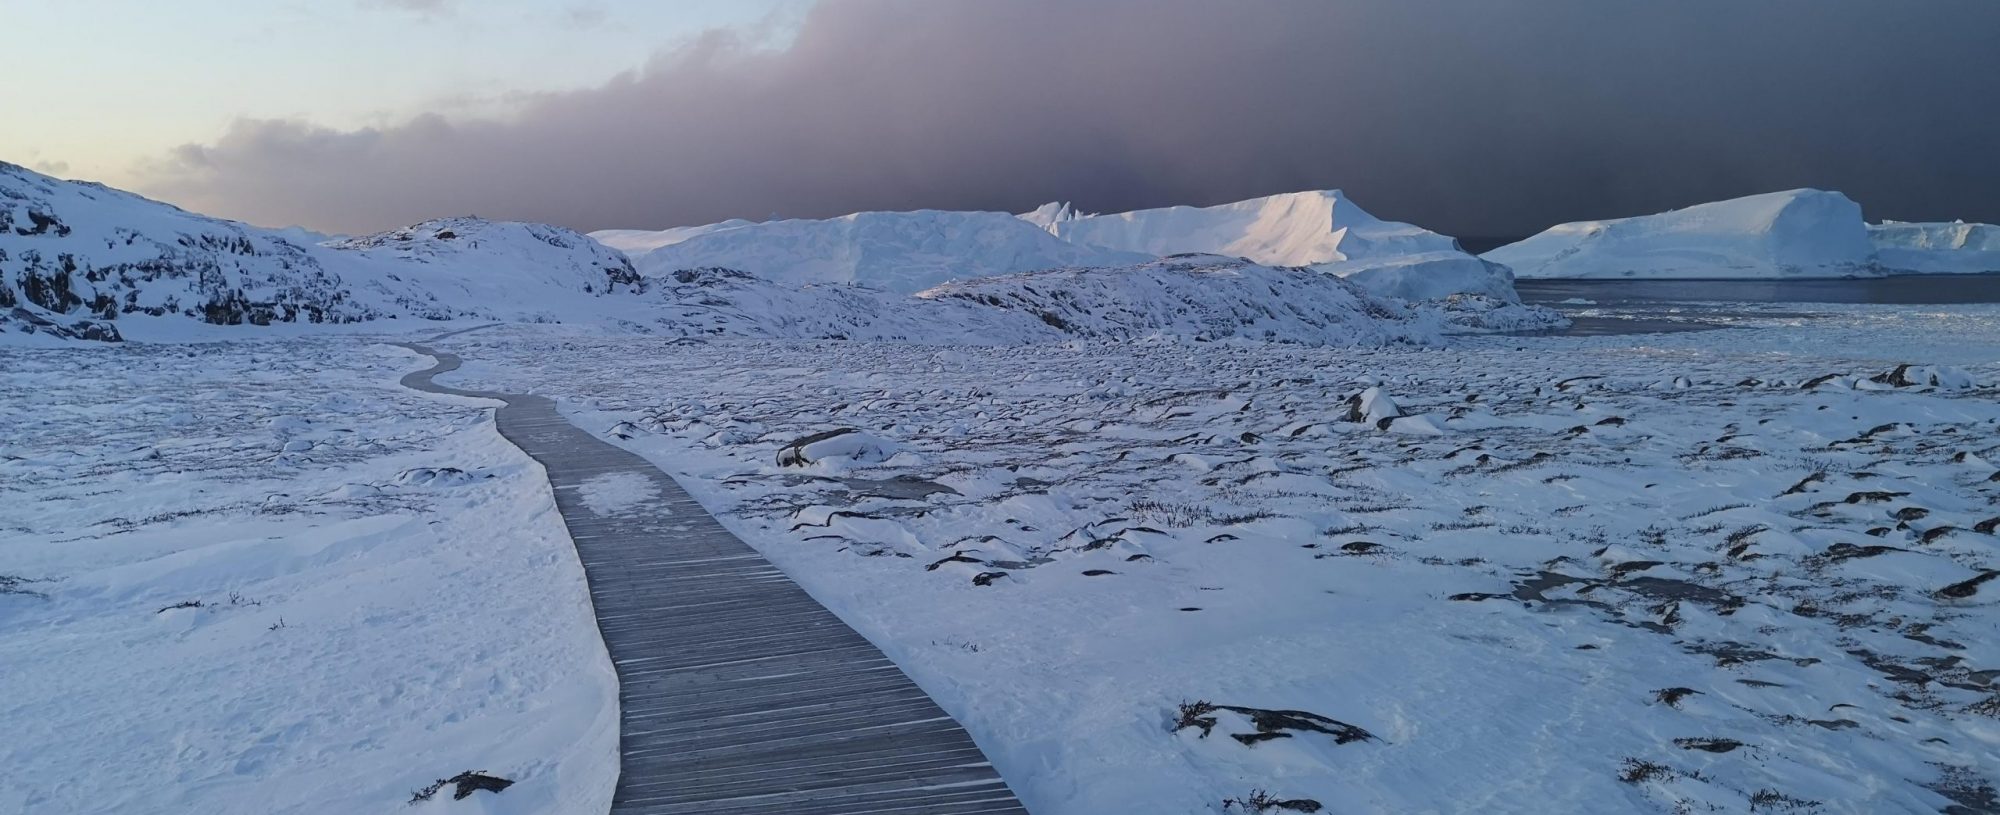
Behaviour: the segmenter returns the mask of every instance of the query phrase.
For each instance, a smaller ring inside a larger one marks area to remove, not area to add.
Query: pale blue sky
[[[119,184],[178,144],[211,142],[237,117],[301,119],[336,128],[394,124],[421,112],[504,114],[510,95],[593,86],[711,28],[773,26],[783,31],[810,0],[43,0],[4,0],[8,42],[0,62],[0,158],[60,175]]]

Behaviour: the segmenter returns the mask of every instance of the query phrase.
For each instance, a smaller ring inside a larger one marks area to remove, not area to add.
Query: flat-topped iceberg
[[[1887,221],[1867,227],[1881,265],[1890,271],[1931,274],[2000,273],[2000,226],[1960,221],[1944,223],[1922,223]]]
[[[1522,241],[1487,252],[1483,258],[1506,265],[1522,278],[1614,278],[1665,279],[1742,278],[1816,278],[1872,276],[1883,274],[1858,204],[1840,193],[1801,189],[1708,203],[1648,216],[1562,224]]]
[[[1066,205],[1052,203],[1022,217],[1073,243],[1160,256],[1200,253],[1244,258],[1256,263],[1277,266],[1309,267],[1345,277],[1378,295],[1415,300],[1434,300],[1457,294],[1475,294],[1511,301],[1516,299],[1510,272],[1465,252],[1453,238],[1406,223],[1382,220],[1366,212],[1339,190],[1286,193],[1207,207],[1179,206],[1100,215],[1078,215]]]
[[[659,278],[684,269],[727,267],[776,282],[796,285],[832,283],[856,284],[898,293],[912,293],[951,281],[1064,267],[1125,265],[1146,260],[1152,256],[1068,243],[1008,213],[921,210],[908,212],[863,212],[830,219],[797,219],[763,222],[734,221],[703,227],[685,227],[649,233],[629,230],[601,231],[591,235],[629,253],[642,274]]]

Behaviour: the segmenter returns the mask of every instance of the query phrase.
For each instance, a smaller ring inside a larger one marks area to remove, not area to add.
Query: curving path
[[[635,454],[598,439],[565,421],[547,397],[460,390],[434,384],[433,376],[459,368],[460,358],[416,344],[396,343],[438,360],[430,369],[405,375],[401,384],[419,391],[500,400],[495,420],[501,434],[543,465],[586,573],[600,630],[620,680],[621,768],[611,812],[625,814],[960,815],[1025,812],[966,732],[881,653],[715,520],[667,475]]]

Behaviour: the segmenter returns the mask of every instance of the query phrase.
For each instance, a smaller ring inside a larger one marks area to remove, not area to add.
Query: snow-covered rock
[[[398,313],[437,319],[458,317],[550,321],[587,317],[597,296],[636,294],[644,283],[625,255],[577,232],[549,225],[462,217],[433,220],[383,233],[328,242],[327,265],[343,273],[363,300],[386,300],[383,308]]]
[[[1346,421],[1376,423],[1386,419],[1398,418],[1404,415],[1396,401],[1379,387],[1369,387],[1348,399],[1348,409]]]
[[[1562,224],[1527,239],[1486,253],[1483,258],[1506,265],[1523,278],[1800,278],[1870,276],[1881,274],[1859,204],[1836,192],[1801,189],[1709,203],[1648,216]]]
[[[1460,333],[1508,333],[1550,331],[1569,327],[1572,321],[1560,312],[1547,307],[1522,304],[1516,301],[1477,294],[1453,294],[1442,298],[1423,302],[1423,308],[1435,309],[1447,323]]]
[[[345,322],[381,316],[379,311],[350,299],[339,277],[321,263],[322,251],[292,242],[273,232],[203,216],[94,183],[64,181],[0,162],[0,309],[18,308],[58,324],[79,319],[113,320],[123,315],[184,316],[215,324],[290,322]]]
[[[1159,335],[1198,341],[1237,338],[1314,345],[1372,345],[1432,342],[1454,324],[1441,309],[1379,298],[1343,279],[1300,269],[1267,267],[1231,258],[1196,256],[1158,260],[1131,266],[1057,269],[949,283],[911,296],[839,284],[786,285],[731,269],[691,269],[653,280],[659,311],[657,330],[684,335],[905,341],[940,344],[1019,344],[1079,338],[1123,339]]]
[[[1079,217],[1065,205],[1048,205],[1022,217],[1073,243],[1158,255],[1201,253],[1240,257],[1262,265],[1310,267],[1351,279],[1377,295],[1426,301],[1460,293],[1478,294],[1510,301],[1517,300],[1510,272],[1464,252],[1455,239],[1406,223],[1385,221],[1372,216],[1338,190],[1287,193],[1208,207],[1181,206]]]
[[[804,437],[788,444],[779,450],[775,462],[781,467],[803,467],[838,460],[858,464],[879,463],[887,460],[901,449],[899,444],[853,428],[839,428]]]
[[[2000,273],[2000,226],[1960,221],[1945,223],[1923,223],[1888,221],[1868,226],[1868,233],[1874,244],[1880,264],[1888,271],[1930,274],[1957,273]]]
[[[657,248],[637,253],[633,262],[648,277],[666,276],[680,270],[709,267],[732,268],[784,284],[845,283],[910,294],[945,282],[1059,267],[1121,265],[1148,259],[1147,255],[1070,244],[1008,213],[922,210],[909,212],[865,212],[824,220],[797,219],[758,223],[736,222],[675,230],[653,237],[632,233],[596,234],[636,252],[650,242],[659,241]]]
[[[1125,268],[1058,269],[1026,274],[977,279],[940,286],[918,295],[924,300],[970,303],[1030,317],[1066,336],[1121,338],[1160,334],[1201,341],[1236,338],[1316,345],[1367,345],[1428,341],[1442,331],[1443,321],[1434,311],[1376,297],[1350,281],[1305,269],[1263,266],[1238,259],[1201,255],[1163,259]]]
[[[734,269],[713,267],[677,270],[665,276],[648,279],[652,326],[661,333],[694,337],[745,337],[798,339],[835,339],[939,343],[1012,344],[1056,337],[1041,323],[971,304],[942,304],[866,287],[837,284],[797,285],[772,281]]]
[[[301,240],[314,235],[301,229],[271,230],[204,216],[98,184],[57,179],[0,162],[0,331],[109,339],[137,318],[161,318],[160,324],[268,325],[275,323],[343,323],[395,317],[548,320],[597,318],[607,296],[632,301],[641,282],[625,256],[577,233],[556,227],[465,218],[432,221],[389,233],[317,244]]]

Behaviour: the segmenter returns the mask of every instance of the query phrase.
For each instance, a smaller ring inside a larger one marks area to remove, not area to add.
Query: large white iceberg
[[[756,223],[741,221],[648,233],[625,230],[594,232],[591,236],[630,253],[638,270],[647,276],[662,277],[684,269],[723,267],[744,271],[771,281],[792,284],[838,283],[862,285],[900,293],[914,293],[945,282],[1063,267],[1126,265],[1152,259],[1149,255],[1071,244],[1008,213],[922,210],[907,212],[864,212],[825,220],[797,219]]]
[[[1522,241],[1487,252],[1483,258],[1506,265],[1522,278],[1631,278],[1660,279],[1747,278],[1812,278],[1874,276],[1882,273],[1859,205],[1841,193],[1801,189],[1709,203],[1649,216],[1562,224]]]
[[[1921,223],[1888,221],[1868,227],[1880,264],[1889,271],[1927,274],[2000,273],[2000,226],[1960,221],[1945,223]]]
[[[1478,294],[1510,301],[1516,298],[1509,272],[1463,251],[1454,239],[1410,224],[1381,220],[1366,212],[1338,190],[1287,193],[1208,207],[1179,206],[1101,215],[1078,215],[1066,205],[1052,204],[1021,216],[1069,242],[1159,256],[1200,253],[1239,257],[1261,264],[1312,268],[1345,277],[1378,295],[1415,300],[1439,299],[1455,294]]]

